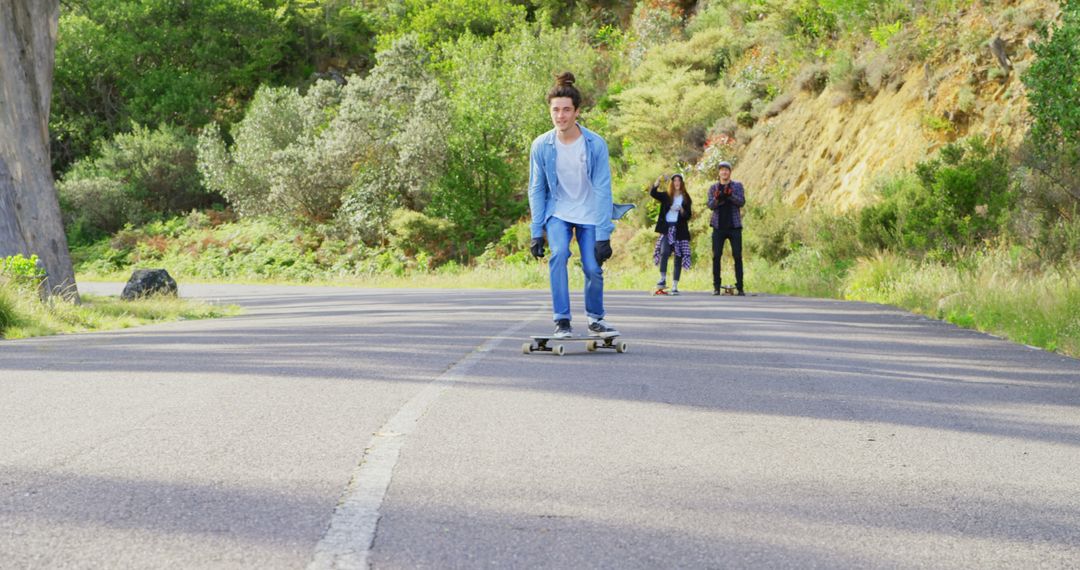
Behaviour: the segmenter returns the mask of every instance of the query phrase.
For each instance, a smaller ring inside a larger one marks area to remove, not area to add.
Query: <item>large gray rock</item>
[[[134,271],[124,288],[121,297],[125,300],[132,300],[152,295],[162,295],[177,296],[177,284],[165,269],[140,269]]]

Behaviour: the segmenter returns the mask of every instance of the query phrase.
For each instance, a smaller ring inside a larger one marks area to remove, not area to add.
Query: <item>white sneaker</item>
[[[556,323],[556,329],[551,338],[559,339],[572,337],[572,328],[568,319],[559,319]]]
[[[591,322],[588,327],[590,336],[602,337],[606,338],[607,337],[618,336],[620,333],[614,328],[609,326],[602,320]]]

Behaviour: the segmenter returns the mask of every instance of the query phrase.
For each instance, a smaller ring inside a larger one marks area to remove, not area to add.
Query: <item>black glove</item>
[[[544,250],[545,246],[544,240],[541,236],[537,238],[533,238],[531,242],[530,249],[531,254],[537,259],[543,258],[545,254]]]
[[[597,262],[602,265],[606,260],[610,259],[612,255],[612,251],[609,239],[595,242],[595,254]]]

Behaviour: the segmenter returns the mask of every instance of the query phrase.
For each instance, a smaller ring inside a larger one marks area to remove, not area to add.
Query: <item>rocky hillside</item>
[[[1036,38],[1035,22],[1054,19],[1059,8],[1055,2],[1029,1],[985,5],[975,3],[948,25],[940,25],[932,32],[956,38],[940,42],[943,47],[923,62],[904,65],[887,74],[878,73],[877,68],[896,65],[886,61],[861,62],[856,85],[814,89],[812,80],[787,97],[791,102],[774,116],[759,121],[752,130],[735,135],[735,154],[739,157],[737,177],[761,193],[778,193],[789,204],[827,206],[843,211],[865,202],[876,178],[913,166],[946,142],[971,135],[981,135],[1014,148],[1021,140],[1029,124],[1024,86],[1019,77],[1034,57],[1027,45]]]

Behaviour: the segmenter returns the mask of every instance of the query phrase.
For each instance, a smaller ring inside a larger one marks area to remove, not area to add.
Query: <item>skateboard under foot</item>
[[[561,342],[566,341],[572,342],[579,341],[584,341],[586,350],[593,353],[599,349],[609,349],[621,354],[629,350],[626,342],[616,341],[619,335],[613,335],[604,337],[584,336],[575,336],[564,338],[554,338],[549,335],[531,335],[532,342],[527,342],[522,345],[522,353],[527,354],[534,352],[550,352],[560,356],[565,355],[565,347]]]

